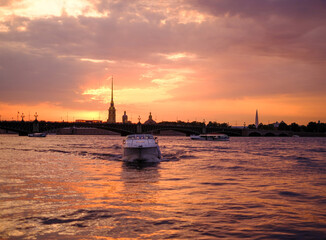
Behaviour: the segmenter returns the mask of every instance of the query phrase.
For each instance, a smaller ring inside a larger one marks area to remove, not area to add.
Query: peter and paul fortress
[[[110,123],[116,123],[116,110],[114,106],[113,93],[113,78],[112,76],[111,89],[111,99],[110,106],[108,110],[108,117],[107,122]],[[150,112],[149,117],[147,121],[146,120],[144,124],[156,124],[156,123],[153,119],[152,115]],[[124,115],[122,117],[122,123],[127,124],[125,123],[130,123],[132,122],[128,121],[128,116],[126,115],[126,111],[124,111]]]

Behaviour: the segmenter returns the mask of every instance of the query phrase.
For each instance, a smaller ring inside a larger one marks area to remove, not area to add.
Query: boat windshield
[[[133,140],[148,139],[153,139],[153,136],[147,135],[130,135],[132,136],[128,136],[127,139],[129,140]]]

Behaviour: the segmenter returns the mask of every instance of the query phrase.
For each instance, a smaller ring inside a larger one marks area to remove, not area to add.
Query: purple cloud
[[[299,92],[320,93],[326,89],[324,81],[325,72],[323,65],[326,59],[326,47],[323,41],[326,37],[325,18],[326,14],[325,1],[281,0],[265,1],[255,0],[243,1],[239,0],[158,2],[144,1],[100,1],[93,1],[93,8],[104,15],[100,17],[79,16],[73,17],[68,15],[33,18],[15,16],[1,22],[9,29],[0,33],[1,52],[0,57],[0,101],[18,103],[23,101],[34,102],[55,102],[63,105],[69,103],[73,107],[80,107],[73,101],[84,98],[81,94],[83,86],[99,79],[105,80],[108,75],[115,74],[119,76],[118,87],[146,87],[156,77],[162,77],[158,72],[162,69],[173,69],[177,72],[185,68],[193,69],[194,73],[183,74],[187,79],[181,88],[170,90],[176,98],[189,99],[195,89],[200,88],[204,94],[197,92],[199,98],[228,98],[280,94],[295,94]],[[207,19],[200,22],[182,22],[178,20],[183,11],[193,14],[203,14]],[[166,56],[179,53],[187,53],[196,57],[173,60]],[[110,60],[116,63],[96,63],[80,59]],[[151,71],[156,73],[151,77],[141,77]],[[2,5],[9,5],[11,1],[1,1]],[[150,67],[141,66],[147,63]]]

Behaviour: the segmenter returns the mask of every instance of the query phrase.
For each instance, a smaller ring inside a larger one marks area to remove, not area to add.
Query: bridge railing
[[[32,122],[10,121],[11,122],[2,121],[0,124],[0,128],[6,129],[17,132],[26,134],[31,133],[36,131],[35,129],[40,132],[48,132],[55,129],[66,128],[95,128],[104,129],[120,133],[122,135],[132,134],[137,133],[147,133],[164,130],[172,130],[184,133],[188,135],[194,134],[211,133],[225,133],[229,135],[241,135],[239,130],[233,130],[230,128],[223,128],[208,126],[204,124],[180,123],[170,123],[148,124],[134,124],[130,123],[126,124],[120,123],[100,123],[78,122],[54,122],[36,121]],[[35,126],[37,123],[37,127]]]

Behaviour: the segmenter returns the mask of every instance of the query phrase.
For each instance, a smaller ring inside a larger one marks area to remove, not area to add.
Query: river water
[[[158,137],[164,161],[156,165],[148,166],[128,166],[121,161],[122,153],[121,145],[123,137],[117,136],[60,136],[50,135],[45,138],[32,138],[9,135],[0,135],[0,239],[216,239],[220,238],[231,239],[326,239],[326,138],[254,138],[234,137],[228,142],[215,142],[193,141],[186,137]]]

